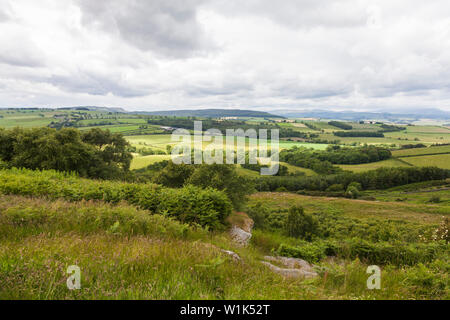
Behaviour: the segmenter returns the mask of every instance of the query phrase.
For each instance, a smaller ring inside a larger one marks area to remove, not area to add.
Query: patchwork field
[[[420,167],[429,166],[436,166],[440,168],[449,169],[450,169],[450,154],[441,154],[443,155],[438,155],[422,156],[403,158],[405,161],[415,166],[422,166]]]
[[[150,148],[166,152],[166,146],[174,146],[181,142],[173,142],[171,135],[157,134],[159,135],[150,135],[126,136],[126,138],[134,148],[135,146],[137,150],[145,148]],[[145,167],[158,161],[161,159],[166,160],[168,156],[155,155],[143,156],[135,155],[132,164],[132,169],[137,169]],[[288,149],[294,146],[311,148],[317,150],[325,150],[328,145],[326,144],[320,144],[306,143],[291,141],[286,141],[280,140],[279,145],[280,149]],[[314,173],[310,170],[296,167],[285,164],[289,168],[295,172],[305,172],[308,176]],[[254,142],[247,138],[246,141],[246,150],[249,150],[249,142]],[[206,148],[211,142],[203,142],[203,148]],[[191,147],[194,148],[193,137],[192,135],[192,142]],[[224,140],[224,149],[227,145],[225,139]],[[270,148],[270,141],[268,141],[268,148]]]
[[[389,152],[383,148],[356,146],[378,138],[354,138],[356,147],[326,149],[329,143],[304,143],[328,136],[334,138],[332,131],[339,130],[322,121],[315,130],[298,123],[282,123],[283,127],[311,132],[315,135],[297,134],[280,142],[281,149],[302,146],[316,150],[296,149],[280,154],[290,175],[262,178],[258,172],[236,166],[237,175],[229,166],[178,166],[162,164],[151,169],[132,172],[126,171],[130,152],[134,157],[130,169],[139,169],[170,158],[168,146],[176,145],[170,134],[146,134],[162,129],[137,116],[79,110],[41,116],[36,112],[3,111],[3,124],[12,125],[19,117],[29,127],[49,121],[55,129],[73,127],[82,130],[97,128],[123,133],[125,137],[111,136],[108,132],[100,131],[91,136],[74,130],[42,130],[0,131],[4,146],[0,166],[0,299],[299,299],[450,299],[448,264],[448,218],[450,214],[450,187],[447,170],[415,167],[434,165],[448,169],[450,146],[411,149],[396,151],[393,159],[361,165],[341,165],[347,171],[362,172],[382,167],[411,167],[411,170],[384,170],[358,175],[339,175],[332,163],[355,163],[389,158]],[[449,139],[443,129],[420,127],[404,133],[408,139],[380,138],[381,144],[391,140],[407,144],[424,142],[413,137],[418,134]],[[67,291],[67,266],[76,264],[82,271],[82,291]],[[383,278],[381,290],[367,290],[367,267],[371,265],[381,266]],[[280,257],[301,259],[309,271],[282,264]],[[253,235],[244,248],[236,239],[237,227]],[[375,125],[357,124],[353,130],[377,130]],[[125,154],[124,161],[117,163],[116,154]],[[64,133],[70,133],[73,140],[67,144]],[[64,150],[54,154],[46,151],[49,146],[54,150]],[[415,186],[404,184],[416,180]],[[258,178],[245,180],[242,176]],[[259,120],[248,118],[247,123]]]
[[[353,165],[337,165],[341,168],[348,171],[357,172],[362,172],[371,170],[375,170],[382,167],[405,167],[410,166],[410,165],[398,159],[389,159],[387,160],[365,164]]]
[[[396,150],[392,152],[393,156],[396,157],[406,157],[422,155],[443,154],[445,154],[450,153],[450,145],[446,145],[444,146],[435,146],[427,148],[417,148],[400,150]]]
[[[420,167],[431,166],[435,166],[446,169],[450,169],[450,146],[447,145],[443,146],[435,146],[424,148],[415,148],[411,149],[395,150],[392,152],[393,158],[384,161],[355,165],[339,165],[342,169],[354,172],[362,172],[376,169],[382,167],[399,167],[416,166]]]

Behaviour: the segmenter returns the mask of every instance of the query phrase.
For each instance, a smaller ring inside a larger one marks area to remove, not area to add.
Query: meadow
[[[172,136],[168,134],[158,134],[156,135],[148,135],[126,136],[127,141],[138,151],[144,148],[149,148],[165,152],[167,151],[167,146],[174,147],[181,142],[172,141]],[[132,164],[132,169],[139,169],[145,167],[163,159],[164,160],[168,158],[161,155],[151,155],[145,156],[135,155]],[[317,150],[325,150],[328,145],[324,144],[304,143],[300,142],[280,140],[279,145],[280,150],[292,148],[294,146],[311,148]],[[255,140],[246,138],[246,144],[245,148],[248,152],[251,143],[258,143]],[[297,172],[302,171],[312,173],[306,169],[291,166],[291,172]],[[232,145],[227,143],[225,137],[224,140],[223,147],[225,151],[227,147]],[[203,150],[212,142],[202,142]],[[193,135],[192,137],[191,148],[194,148]],[[268,148],[270,148],[271,142],[269,139],[268,144]]]
[[[364,164],[354,165],[340,165],[338,166],[344,170],[345,170],[353,172],[363,172],[373,170],[384,167],[404,167],[411,166],[411,164],[406,163],[395,158],[392,159],[384,160],[382,161]]]
[[[435,166],[446,169],[450,169],[450,146],[446,145],[442,146],[432,146],[424,148],[417,148],[396,150],[392,151],[393,158],[387,160],[365,164],[353,165],[339,165],[342,169],[354,172],[363,172],[376,169],[382,167],[401,167],[416,166],[420,167],[429,166]]]

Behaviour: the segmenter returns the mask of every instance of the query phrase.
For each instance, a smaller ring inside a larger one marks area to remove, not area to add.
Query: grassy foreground
[[[237,247],[228,234],[229,222],[236,223],[243,214],[231,213],[231,205],[225,194],[213,189],[196,189],[190,185],[179,189],[164,188],[157,185],[89,180],[58,172],[10,169],[0,171],[0,299],[450,299],[448,244],[430,239],[422,241],[420,236],[432,233],[449,213],[446,198],[440,203],[396,201],[386,198],[385,192],[374,193],[375,201],[303,196],[291,193],[258,193],[251,196],[249,208],[259,201],[270,209],[270,218],[262,228],[255,228],[251,244],[247,248]],[[307,213],[319,219],[320,232],[310,242],[284,235],[279,226],[291,205],[302,205]],[[313,263],[319,276],[312,279],[286,278],[273,272],[261,262],[267,254],[299,257]],[[367,290],[367,270],[370,264],[379,264],[382,269],[382,290]],[[67,267],[77,265],[81,270],[81,290],[71,291],[66,287]],[[423,182],[410,187],[397,188],[397,192],[410,192],[424,187],[445,189],[446,181],[440,181],[438,186],[433,182]],[[232,250],[242,259],[237,261],[221,250]]]
[[[253,243],[247,248],[236,247],[225,232],[208,232],[199,227],[195,228],[161,215],[153,215],[146,211],[125,203],[110,204],[99,201],[70,201],[10,195],[1,195],[0,202],[0,299],[431,299],[448,299],[448,262],[437,260],[425,266],[421,264],[407,267],[383,266],[382,290],[367,290],[367,265],[359,260],[326,259],[317,263],[318,278],[309,280],[285,278],[272,272],[259,262],[267,252],[260,241],[277,235],[256,231]],[[66,288],[67,268],[71,265],[77,265],[81,268],[82,290],[71,291]],[[401,217],[433,224],[435,215],[429,213],[431,220],[423,219],[428,213],[418,213],[413,211]],[[243,261],[237,263],[220,249],[231,250],[239,254]],[[326,207],[333,208],[328,200],[310,199]],[[355,215],[361,208],[361,202],[348,202],[355,205]],[[265,198],[266,194],[259,194],[252,198]],[[301,201],[308,198],[293,195]],[[381,211],[379,216],[384,216],[386,212]],[[312,202],[302,201],[307,205]]]

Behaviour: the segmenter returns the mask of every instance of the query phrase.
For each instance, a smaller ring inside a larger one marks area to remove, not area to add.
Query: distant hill
[[[266,112],[248,110],[228,109],[205,109],[201,110],[182,110],[166,111],[144,112],[132,112],[138,114],[148,115],[171,116],[188,117],[188,116],[212,118],[227,117],[249,117],[272,118],[284,118],[283,116],[271,114]]]
[[[56,109],[61,110],[65,110],[84,111],[95,111],[108,112],[127,113],[127,111],[121,108],[102,107],[94,106],[76,106],[74,107],[61,107]]]
[[[285,117],[305,118],[313,118],[356,121],[363,120],[388,120],[392,121],[401,120],[408,120],[431,119],[443,120],[450,119],[450,113],[439,109],[413,109],[410,113],[371,112],[340,111],[316,110],[301,110],[297,111],[289,110],[281,110],[276,113]]]

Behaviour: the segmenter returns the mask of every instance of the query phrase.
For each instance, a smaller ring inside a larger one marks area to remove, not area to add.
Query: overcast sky
[[[107,0],[0,0],[0,107],[50,107],[88,105],[120,107],[130,110],[157,110],[203,108],[247,108],[257,110],[291,110],[314,109],[390,111],[401,112],[416,108],[439,108],[450,111],[450,2],[446,0],[425,1],[421,0],[343,0],[339,1],[321,0]]]

